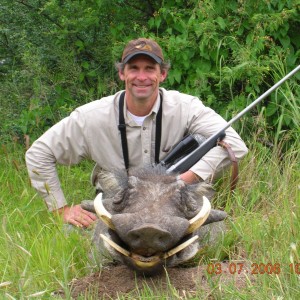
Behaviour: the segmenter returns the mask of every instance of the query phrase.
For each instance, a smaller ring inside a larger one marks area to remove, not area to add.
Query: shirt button
[[[148,150],[144,150],[144,153],[148,153]]]
[[[143,127],[143,130],[146,130],[146,127]]]

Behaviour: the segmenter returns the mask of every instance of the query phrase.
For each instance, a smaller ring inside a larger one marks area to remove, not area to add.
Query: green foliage
[[[299,1],[286,0],[282,1],[249,1],[201,0],[130,1],[120,0],[116,1],[100,0],[95,1],[51,0],[18,0],[14,1],[2,0],[0,6],[0,81],[0,112],[4,119],[0,134],[7,139],[12,135],[23,139],[24,133],[34,139],[50,126],[70,113],[76,106],[115,92],[122,87],[114,69],[114,62],[120,59],[122,49],[128,40],[142,36],[155,38],[162,46],[172,65],[165,87],[196,95],[226,118],[230,118],[265,91],[300,62],[299,11]],[[251,112],[250,116],[263,115],[268,125],[268,130],[272,132],[271,142],[275,144],[290,130],[289,140],[294,141],[298,139],[300,97],[299,82],[300,75],[298,74],[277,92],[272,94],[264,103]],[[250,117],[242,126],[236,123],[235,127],[246,136],[256,123]]]
[[[111,2],[107,0],[89,1],[60,1],[56,0],[46,1],[33,0],[29,1],[18,0],[13,2],[5,0],[0,3],[0,18],[1,22],[0,33],[0,52],[1,106],[1,111],[5,118],[5,124],[0,133],[5,136],[9,133],[21,138],[23,134],[29,135],[34,139],[50,126],[67,115],[77,106],[116,91],[118,87],[118,83],[115,79],[114,63],[111,50],[112,44],[121,32],[132,27],[132,23],[142,22],[146,14],[152,14],[149,10],[154,8],[139,6],[133,2],[131,7],[122,1]],[[145,13],[140,18],[135,18],[136,9],[144,9]],[[128,16],[125,20],[123,13]]]
[[[188,10],[186,6],[186,1],[176,1],[177,6],[173,6],[173,1],[165,1],[163,6],[149,22],[150,27],[158,32],[159,40],[164,47],[173,66],[168,78],[168,86],[190,93],[198,95],[209,105],[216,109],[224,115],[227,110],[235,112],[246,106],[248,100],[256,98],[289,70],[293,69],[299,61],[299,34],[297,34],[299,27],[299,3],[295,1],[219,1],[188,1]],[[268,116],[271,116],[270,110],[274,110],[271,104],[271,108],[267,107]],[[271,125],[275,122],[275,118],[271,118]],[[277,68],[281,64],[280,75]]]

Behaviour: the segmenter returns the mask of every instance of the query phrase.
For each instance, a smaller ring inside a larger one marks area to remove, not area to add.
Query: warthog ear
[[[212,223],[217,222],[223,221],[228,216],[226,212],[225,211],[217,210],[212,209],[209,215],[204,224],[205,225]]]
[[[106,171],[98,168],[98,169],[95,168],[93,172],[92,178],[92,182],[94,186],[105,194],[105,197],[108,198],[113,197],[120,189],[120,183],[119,181],[121,176],[119,173],[118,175],[112,172]]]

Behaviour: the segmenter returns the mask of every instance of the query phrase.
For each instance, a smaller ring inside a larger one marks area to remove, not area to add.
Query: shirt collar
[[[157,115],[156,114],[158,113],[160,106],[160,96],[162,93],[163,92],[159,90],[158,95],[154,104],[151,110],[147,116],[145,117],[151,116],[153,114]],[[125,123],[131,126],[133,126],[137,124],[128,116],[127,111],[126,105],[126,101],[124,101],[124,107]]]
[[[157,114],[159,110],[160,106],[160,92],[159,90],[158,95],[154,104],[150,113],[148,114],[151,115],[153,113]]]

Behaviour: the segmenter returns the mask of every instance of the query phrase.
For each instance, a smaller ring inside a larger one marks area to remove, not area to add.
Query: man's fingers
[[[77,227],[78,227],[82,228],[83,226],[81,223],[76,221],[76,220],[71,219],[67,221],[69,222],[68,223]]]
[[[65,210],[64,213],[64,220],[68,223],[69,223],[78,227],[89,227],[97,218],[94,214],[83,209],[82,209],[80,205],[76,205]]]
[[[94,221],[98,219],[96,215],[93,213],[88,211],[81,208],[82,209],[82,213],[89,217],[90,219]]]
[[[81,214],[76,216],[76,221],[80,223],[84,226],[87,227],[94,223],[95,220],[88,215],[83,212]]]
[[[86,219],[82,216],[75,216],[77,217],[69,218],[67,222],[78,227],[89,227],[94,221],[89,218],[90,219]]]

